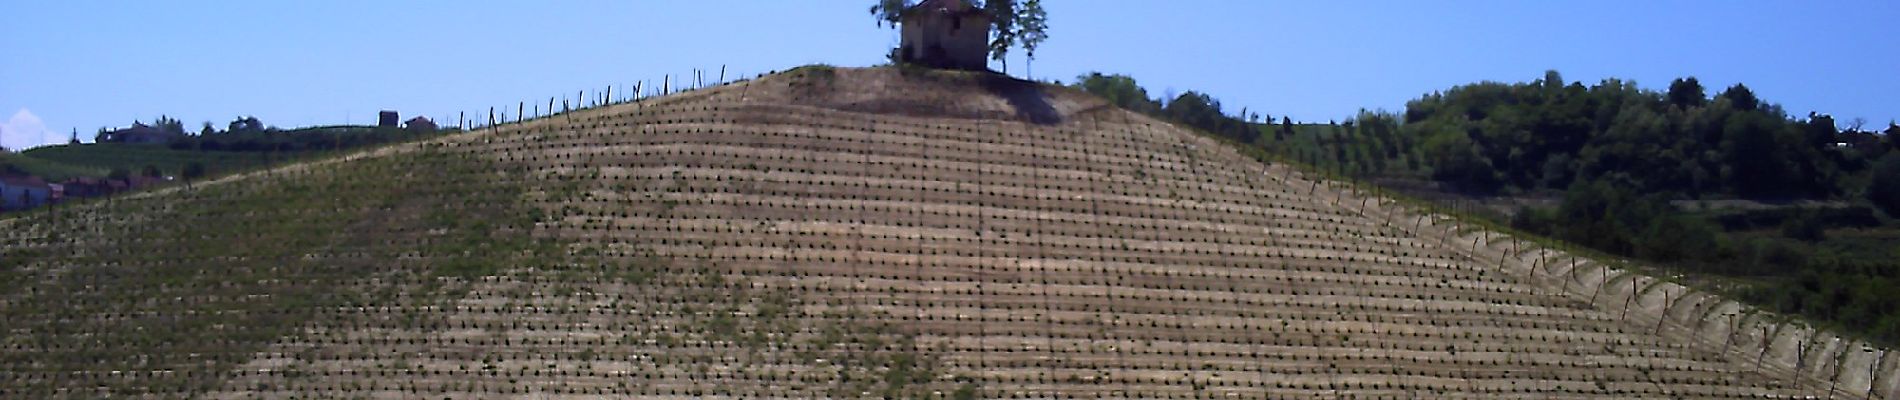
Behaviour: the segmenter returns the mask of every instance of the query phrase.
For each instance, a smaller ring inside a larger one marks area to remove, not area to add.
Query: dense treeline
[[[216,130],[208,121],[196,135],[185,135],[166,144],[172,149],[187,150],[254,152],[297,152],[346,149],[361,146],[396,142],[412,139],[417,136],[438,133],[434,130],[365,126],[319,126],[286,130],[268,126],[256,118],[247,116],[235,119],[228,124],[226,130]]]
[[[1249,143],[1278,154],[1326,169],[1358,175],[1391,174],[1404,175],[1421,168],[1419,159],[1412,150],[1417,145],[1412,138],[1399,134],[1399,116],[1390,113],[1363,111],[1343,122],[1313,123],[1298,123],[1283,115],[1277,122],[1272,115],[1242,109],[1230,116],[1219,100],[1206,93],[1188,91],[1172,97],[1154,98],[1132,78],[1127,76],[1092,73],[1078,77],[1075,87],[1099,96],[1119,107],[1179,123],[1241,143]]]
[[[1747,86],[1736,84],[1710,99],[1695,78],[1677,79],[1665,94],[1641,89],[1631,82],[1611,79],[1590,87],[1577,83],[1566,84],[1554,70],[1541,80],[1526,84],[1482,83],[1463,86],[1408,102],[1403,131],[1422,141],[1421,154],[1430,161],[1432,178],[1475,193],[1490,194],[1568,188],[1575,182],[1605,181],[1641,193],[1673,193],[1689,198],[1728,197],[1775,200],[1836,198],[1846,194],[1857,185],[1847,178],[1861,173],[1889,149],[1868,132],[1840,132],[1833,117],[1815,114],[1800,120],[1789,118],[1780,107],[1761,100]]]
[[[1628,81],[1609,79],[1592,86],[1566,82],[1554,71],[1528,84],[1488,82],[1461,86],[1410,101],[1403,115],[1363,111],[1341,123],[1301,124],[1243,111],[1230,116],[1212,96],[1190,91],[1171,98],[1153,99],[1130,77],[1097,73],[1079,77],[1076,85],[1119,106],[1189,126],[1321,168],[1366,179],[1432,179],[1447,191],[1486,199],[1534,194],[1561,198],[1556,208],[1522,208],[1510,216],[1511,226],[1613,254],[1716,277],[1730,292],[1761,306],[1831,324],[1891,345],[1900,343],[1900,233],[1891,219],[1900,213],[1900,151],[1895,151],[1900,124],[1876,134],[1855,121],[1843,130],[1833,117],[1815,112],[1798,119],[1739,83],[1711,96],[1694,77],[1677,79],[1664,91],[1645,90]],[[1755,200],[1754,206],[1731,210],[1700,205],[1732,199]],[[1826,206],[1774,206],[1799,201]]]
[[[340,150],[369,145],[399,142],[436,132],[421,132],[385,127],[355,126],[327,126],[286,130],[226,131],[181,137],[166,144],[170,148],[180,150],[227,151],[238,152],[296,152]]]

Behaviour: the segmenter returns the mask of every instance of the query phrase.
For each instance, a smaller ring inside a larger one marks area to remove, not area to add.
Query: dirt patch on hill
[[[903,116],[991,120],[1009,120],[1048,125],[1062,123],[1081,113],[1107,106],[1102,100],[1070,88],[1024,80],[989,72],[952,71],[905,67],[846,68],[810,66],[762,79],[745,94],[748,100],[786,103],[855,112]]]

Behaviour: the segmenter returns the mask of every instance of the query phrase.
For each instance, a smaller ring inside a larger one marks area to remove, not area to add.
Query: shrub
[[[1873,168],[1871,180],[1867,195],[1870,201],[1890,216],[1900,217],[1900,152],[1891,152],[1878,161]]]

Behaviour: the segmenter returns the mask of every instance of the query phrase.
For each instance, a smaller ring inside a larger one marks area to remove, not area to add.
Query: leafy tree
[[[1007,54],[1011,49],[1021,46],[1032,61],[1041,43],[1048,39],[1047,28],[1047,14],[1040,0],[984,0],[973,4],[990,15],[992,22],[989,47],[989,54],[992,59],[1003,63],[1004,72],[1007,72]],[[903,12],[914,5],[910,0],[877,0],[868,10],[880,27],[896,28],[902,22]]]
[[[1890,152],[1875,163],[1871,170],[1872,177],[1867,194],[1868,199],[1875,205],[1883,210],[1890,216],[1900,217],[1900,152]]]
[[[1006,74],[1008,70],[1007,52],[1018,43],[1018,30],[1017,5],[1015,0],[988,0],[983,3],[982,7],[992,18],[992,26],[991,41],[989,45],[990,58],[1001,63]]]
[[[1839,132],[1834,118],[1830,115],[1814,113],[1811,112],[1806,123],[1802,124],[1803,136],[1810,146],[1819,147],[1833,146],[1839,139]]]
[[[1434,179],[1451,183],[1453,187],[1465,192],[1489,194],[1496,192],[1500,183],[1495,170],[1488,159],[1479,154],[1477,147],[1470,138],[1461,132],[1449,132],[1432,136],[1425,141],[1423,150],[1426,158],[1433,165],[1432,172]]]
[[[237,118],[230,122],[227,127],[226,133],[252,133],[263,132],[265,128],[261,121],[252,116],[246,116]]]
[[[1705,89],[1695,77],[1674,79],[1669,87],[1667,96],[1669,103],[1684,109],[1703,106],[1707,101]]]
[[[869,12],[876,17],[880,27],[890,27],[895,28],[901,23],[903,11],[909,8],[911,4],[908,0],[879,0],[874,5],[870,7]]]
[[[1728,99],[1736,109],[1744,111],[1754,111],[1761,108],[1761,102],[1753,92],[1743,84],[1738,83],[1725,91],[1719,96],[1725,99]]]
[[[152,126],[163,133],[174,136],[182,136],[186,134],[181,121],[162,114],[159,118],[157,118]]]
[[[1804,210],[1798,215],[1786,219],[1781,228],[1782,234],[1787,238],[1811,242],[1819,242],[1825,240],[1825,227],[1824,222],[1818,213],[1810,210]]]
[[[1715,253],[1720,246],[1719,234],[1716,228],[1704,220],[1671,213],[1667,213],[1650,219],[1648,226],[1634,243],[1637,257],[1653,261],[1670,262],[1691,261],[1708,258]]]
[[[1887,142],[1887,147],[1891,150],[1900,150],[1900,124],[1890,123],[1890,127],[1883,132],[1883,139]]]
[[[1146,114],[1156,114],[1162,109],[1159,104],[1150,98],[1148,93],[1131,77],[1124,75],[1107,75],[1097,72],[1092,72],[1086,75],[1078,76],[1075,87],[1089,93],[1107,100],[1112,105],[1133,111]]]
[[[1015,25],[1019,28],[1014,37],[1023,48],[1030,66],[1029,74],[1033,76],[1033,62],[1036,58],[1037,50],[1043,42],[1047,40],[1048,20],[1046,11],[1042,6],[1041,0],[1026,0],[1019,11],[1012,17],[1017,20]]]
[[[183,179],[192,180],[203,177],[206,174],[205,167],[201,162],[194,161],[186,164],[182,169],[180,174]]]
[[[1730,119],[1723,129],[1722,151],[1726,154],[1726,179],[1739,195],[1756,198],[1779,197],[1788,193],[1787,176],[1795,167],[1787,159],[1776,139],[1774,129],[1764,118],[1750,114]]]
[[[1561,91],[1565,85],[1565,81],[1560,72],[1556,70],[1547,70],[1544,79],[1537,82],[1549,92]]]

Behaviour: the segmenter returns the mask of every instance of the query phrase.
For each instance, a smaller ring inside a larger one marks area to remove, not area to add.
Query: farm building
[[[184,136],[176,132],[171,132],[161,128],[136,122],[133,126],[127,128],[107,131],[101,141],[106,142],[115,142],[141,144],[163,144]]]
[[[111,186],[105,179],[88,177],[76,177],[61,183],[63,190],[62,197],[72,197],[74,198],[102,196],[110,193]]]
[[[927,0],[902,12],[901,27],[902,42],[899,52],[899,61],[925,65],[932,67],[969,70],[986,70],[991,16],[965,0]]]
[[[404,124],[405,129],[414,132],[423,133],[437,131],[438,125],[428,118],[424,117],[416,117],[406,121]]]
[[[397,128],[400,120],[398,111],[386,110],[379,112],[377,127],[393,128]]]
[[[31,208],[46,204],[49,200],[51,195],[51,187],[45,182],[37,177],[25,176],[6,176],[0,178],[0,208],[7,210],[19,210]]]

